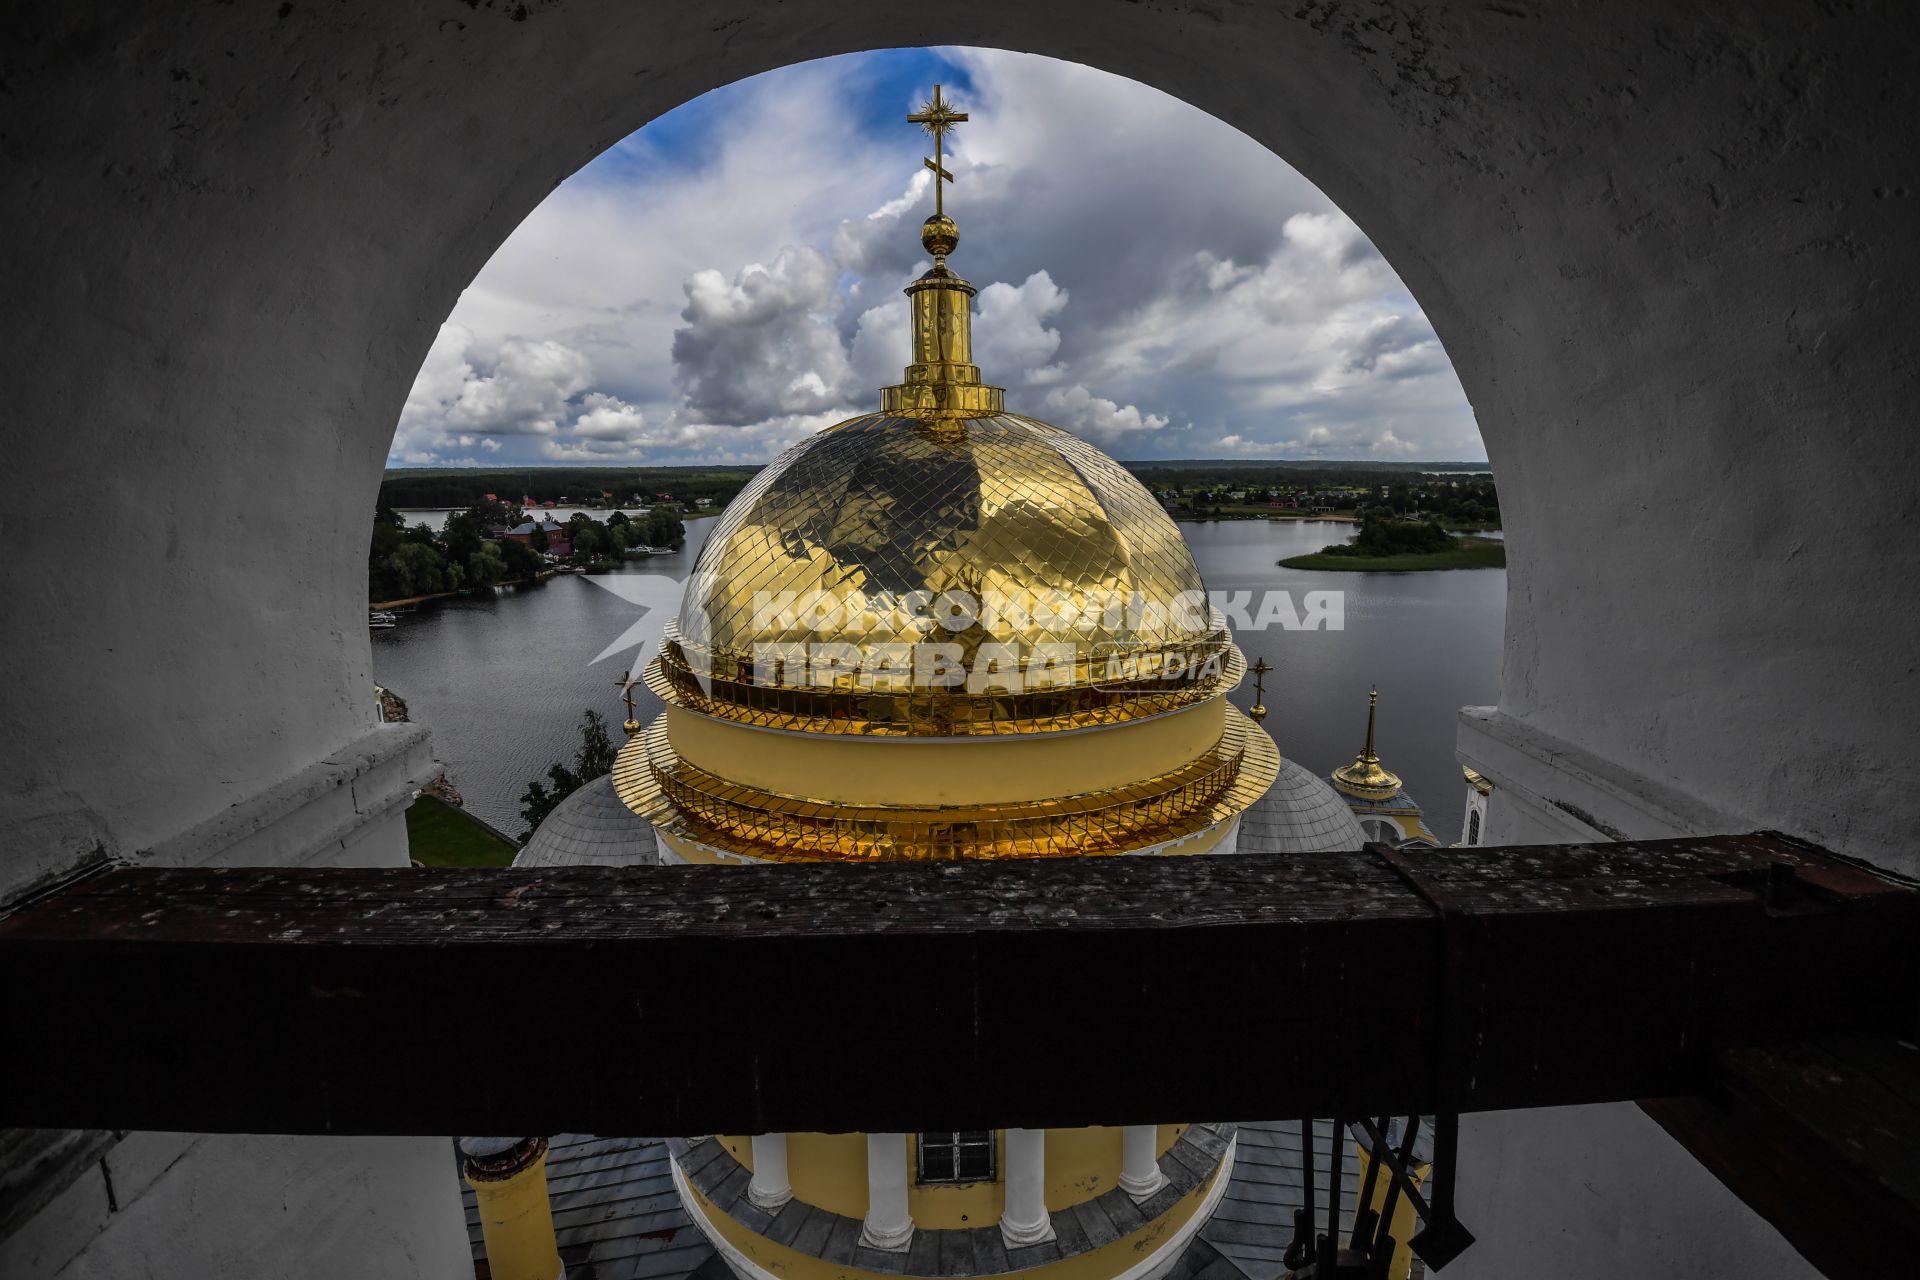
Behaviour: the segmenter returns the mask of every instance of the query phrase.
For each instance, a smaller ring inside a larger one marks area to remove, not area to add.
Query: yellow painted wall
[[[846,1217],[863,1218],[867,1209],[866,1140],[863,1134],[796,1133],[788,1135],[788,1175],[796,1197]],[[1054,1213],[1105,1193],[1116,1185],[1123,1158],[1120,1128],[1047,1129],[1045,1204]],[[1004,1207],[1004,1183],[997,1179],[969,1184],[910,1184],[908,1209],[917,1225],[943,1229],[990,1225],[998,1221]],[[714,1136],[746,1169],[752,1170],[751,1139],[743,1134]],[[1188,1126],[1182,1125],[1159,1125],[1156,1150],[1163,1156]],[[996,1131],[996,1170],[1004,1170],[1004,1131]],[[918,1169],[917,1152],[909,1145],[909,1170]],[[917,1135],[907,1135],[908,1144],[917,1142]]]
[[[1111,1280],[1161,1245],[1196,1213],[1213,1186],[1211,1181],[1195,1188],[1164,1214],[1133,1233],[1095,1250],[1020,1274],[1050,1280]],[[834,1263],[776,1244],[717,1210],[710,1200],[689,1184],[689,1190],[699,1211],[727,1241],[761,1267],[784,1280],[884,1280],[875,1273]],[[1215,1174],[1215,1179],[1229,1175],[1224,1168]]]
[[[1115,1188],[1122,1165],[1122,1130],[1111,1127],[1088,1128],[1048,1129],[1045,1136],[1045,1202],[1050,1212],[1059,1212]]]
[[[1037,734],[958,741],[924,741],[785,734],[714,719],[675,706],[667,709],[668,738],[676,753],[690,763],[741,784],[777,794],[849,804],[937,805],[1020,802],[1125,785],[1170,771],[1199,757],[1218,743],[1225,724],[1225,700],[1218,697],[1193,707],[1145,720],[1067,734]]]
[[[800,1200],[848,1217],[863,1218],[867,1210],[866,1139],[862,1134],[797,1133],[788,1135],[788,1175],[795,1194]],[[1050,1212],[1059,1212],[1115,1188],[1122,1163],[1122,1136],[1119,1127],[1047,1129],[1045,1201]],[[1004,1207],[1004,1183],[998,1179],[966,1184],[910,1184],[908,1209],[917,1225],[940,1229],[989,1225],[998,1221]],[[751,1139],[743,1135],[715,1135],[741,1165],[751,1170]],[[1156,1150],[1163,1156],[1188,1126],[1159,1125]],[[1004,1131],[996,1131],[996,1170],[1004,1170]],[[909,1145],[909,1170],[918,1169],[917,1152]],[[917,1135],[907,1135],[906,1142],[917,1143]]]
[[[867,1211],[866,1137],[862,1134],[793,1133],[788,1135],[788,1177],[797,1199],[847,1217],[863,1219]]]

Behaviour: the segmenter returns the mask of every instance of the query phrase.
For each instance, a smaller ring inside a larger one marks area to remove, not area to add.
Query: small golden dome
[[[1377,689],[1370,691],[1368,723],[1365,743],[1361,752],[1352,763],[1334,770],[1332,776],[1336,789],[1357,799],[1378,801],[1390,799],[1400,791],[1402,784],[1400,778],[1383,767],[1375,751],[1375,721],[1378,695]]]

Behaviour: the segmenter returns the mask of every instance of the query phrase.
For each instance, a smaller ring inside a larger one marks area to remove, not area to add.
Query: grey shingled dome
[[[1241,853],[1274,853],[1360,850],[1367,838],[1353,812],[1329,783],[1290,759],[1283,759],[1280,773],[1265,795],[1242,815],[1237,847]]]
[[[514,860],[514,867],[658,865],[658,845],[650,822],[627,808],[614,791],[611,776],[603,776],[581,786],[558,805],[540,825]]]

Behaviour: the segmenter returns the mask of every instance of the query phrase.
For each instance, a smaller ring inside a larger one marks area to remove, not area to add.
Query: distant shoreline
[[[368,608],[370,612],[379,611],[431,601],[472,595],[478,588],[466,587],[455,590],[369,603]],[[546,569],[532,577],[500,582],[492,588],[526,585],[544,581],[556,575],[558,569]]]
[[[1372,556],[1331,555],[1319,552],[1285,558],[1277,562],[1280,567],[1303,570],[1335,572],[1411,572],[1468,569],[1506,568],[1505,546],[1501,541],[1472,537],[1456,537],[1449,549],[1431,553]]]
[[[1301,522],[1329,522],[1349,524],[1359,524],[1358,516],[1341,514],[1300,514],[1282,511],[1244,510],[1240,511],[1224,511],[1214,514],[1168,511],[1169,515],[1178,523],[1196,523],[1222,521],[1255,520]]]

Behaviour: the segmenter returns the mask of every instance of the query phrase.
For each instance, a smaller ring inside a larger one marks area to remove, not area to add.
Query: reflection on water
[[[1505,599],[1503,569],[1385,575],[1282,570],[1274,562],[1349,537],[1351,526],[1316,522],[1242,521],[1181,525],[1211,592],[1287,590],[1298,608],[1307,591],[1345,591],[1345,630],[1316,632],[1272,630],[1238,635],[1250,661],[1263,655],[1276,669],[1268,678],[1266,723],[1285,754],[1321,774],[1351,759],[1363,739],[1367,687],[1381,688],[1379,752],[1426,810],[1430,826],[1445,841],[1458,837],[1463,785],[1452,753],[1457,708],[1496,699]],[[407,699],[413,720],[433,728],[436,752],[474,812],[508,831],[521,831],[517,799],[528,781],[574,751],[581,711],[599,709],[615,733],[623,716],[615,683],[629,654],[587,665],[636,618],[636,607],[578,575],[530,586],[505,589],[491,599],[458,599],[421,605],[393,629],[372,633],[374,677]],[[685,550],[632,563],[623,571],[685,577],[714,520],[688,520]],[[660,703],[642,687],[635,692],[642,722],[661,712]],[[1250,687],[1234,696],[1243,707],[1252,701]]]

